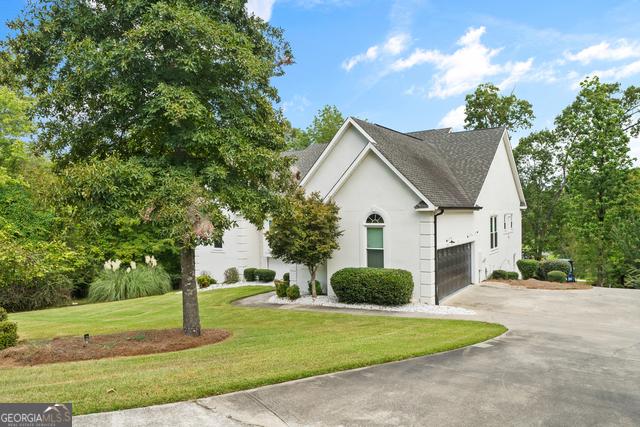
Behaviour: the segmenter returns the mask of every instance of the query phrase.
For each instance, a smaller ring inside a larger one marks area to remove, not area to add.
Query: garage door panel
[[[436,255],[437,271],[437,291],[439,300],[463,288],[471,283],[471,243],[459,245],[438,250]]]

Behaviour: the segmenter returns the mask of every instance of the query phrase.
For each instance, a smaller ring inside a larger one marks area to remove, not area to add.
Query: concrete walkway
[[[79,417],[73,419],[76,426],[142,426],[175,425],[187,426],[250,425],[270,426],[359,425],[403,425],[466,426],[481,425],[640,426],[640,290],[600,289],[568,291],[545,291],[481,285],[473,286],[449,299],[445,304],[472,308],[478,315],[464,317],[503,323],[511,329],[507,334],[490,341],[450,352],[312,378],[189,402]]]

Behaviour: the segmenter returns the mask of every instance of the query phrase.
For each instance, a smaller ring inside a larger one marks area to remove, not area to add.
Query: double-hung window
[[[498,247],[498,238],[497,215],[495,215],[490,217],[490,249],[494,249]]]
[[[383,218],[377,214],[370,214],[366,221],[366,240],[367,266],[369,267],[384,268],[384,237],[383,239],[384,222]]]

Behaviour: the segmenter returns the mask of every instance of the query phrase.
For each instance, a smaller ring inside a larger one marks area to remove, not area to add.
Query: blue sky
[[[250,0],[248,6],[251,11],[283,29],[294,51],[295,64],[288,67],[286,75],[273,81],[279,90],[285,113],[295,126],[306,127],[317,110],[325,104],[334,104],[347,115],[353,115],[403,131],[449,126],[460,128],[463,121],[464,96],[479,83],[489,81],[532,102],[536,116],[535,129],[551,126],[554,118],[576,95],[578,82],[586,75],[597,73],[605,80],[615,80],[627,85],[640,83],[640,1],[533,1],[527,2],[398,0],[394,1],[333,0]],[[1,0],[0,19],[5,21],[17,15],[26,0]],[[633,144],[634,155],[640,156],[640,141]],[[7,31],[4,25],[0,30],[0,37],[6,37]]]

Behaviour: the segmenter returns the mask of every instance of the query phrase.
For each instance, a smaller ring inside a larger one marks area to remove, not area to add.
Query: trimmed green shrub
[[[564,260],[556,259],[551,260],[545,260],[541,261],[539,267],[538,272],[539,278],[543,280],[548,279],[548,273],[552,271],[561,271],[568,275],[570,271],[570,265],[568,261]]]
[[[300,298],[300,290],[298,286],[297,285],[293,285],[287,288],[286,294],[289,299],[294,300]]]
[[[226,284],[230,284],[237,283],[239,280],[239,273],[237,269],[238,268],[232,267],[227,269],[226,269],[224,273],[224,283]]]
[[[547,280],[551,282],[558,282],[562,283],[566,282],[567,278],[567,274],[562,271],[552,270],[547,273]]]
[[[507,279],[508,272],[504,270],[498,269],[499,270],[494,270],[489,277],[489,279]]]
[[[383,305],[402,305],[410,302],[414,285],[411,273],[405,270],[381,268],[346,268],[338,271],[331,276],[330,283],[340,302],[347,303],[367,303]]]
[[[265,282],[270,282],[274,280],[277,273],[273,270],[267,269],[256,269],[255,272],[256,277],[258,281]]]
[[[7,310],[2,307],[0,307],[0,322],[6,321],[8,318]]]
[[[288,283],[290,283],[290,273],[288,272],[286,273],[284,273],[283,278],[284,281]]]
[[[324,292],[321,283],[317,280],[315,280],[316,294],[319,295],[324,295]],[[308,291],[310,295],[312,292],[311,283],[309,280],[308,285]]]
[[[256,281],[256,268],[248,268],[244,269],[243,274],[245,281],[250,282]]]
[[[89,287],[89,301],[96,302],[114,301],[163,294],[171,291],[171,281],[170,277],[160,265],[154,267],[146,265],[136,266],[134,262],[130,267],[125,270],[119,268],[119,263],[117,263],[117,268],[114,264],[110,269],[103,270]]]
[[[519,278],[519,274],[516,272],[511,271],[507,271],[507,279],[510,280],[518,280]]]
[[[277,280],[273,283],[275,284],[276,294],[278,297],[283,298],[287,297],[287,290],[289,287],[289,283],[284,281]]]
[[[215,279],[207,273],[203,273],[197,277],[196,280],[200,288],[206,288],[213,284],[217,283]]]
[[[532,259],[522,259],[517,261],[517,266],[524,280],[529,279],[535,276],[539,268],[539,261]]]
[[[0,350],[2,350],[16,345],[18,340],[17,329],[17,324],[13,322],[5,321],[0,321]]]

